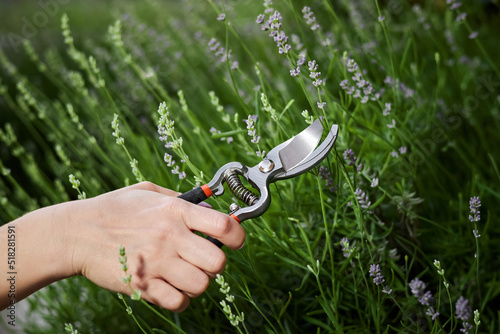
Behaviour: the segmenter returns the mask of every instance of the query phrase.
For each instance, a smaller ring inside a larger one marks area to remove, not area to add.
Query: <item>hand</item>
[[[155,304],[176,312],[184,310],[189,305],[189,298],[198,296],[205,291],[209,284],[209,278],[223,271],[227,260],[223,251],[206,239],[191,232],[198,231],[217,239],[232,249],[238,249],[244,244],[245,234],[243,229],[236,221],[225,214],[198,205],[194,205],[176,197],[179,193],[145,182],[83,201],[76,206],[71,226],[74,230],[67,231],[68,240],[72,246],[72,266],[74,274],[82,274],[97,284],[109,290],[131,294],[130,288],[120,279],[125,276],[118,260],[119,245],[123,245],[126,250],[129,272],[132,276],[131,287],[141,291],[141,297]]]
[[[176,198],[178,193],[147,182],[143,182],[89,199],[63,203],[34,211],[0,228],[2,239],[7,238],[7,226],[14,226],[19,239],[26,245],[18,250],[16,268],[19,273],[16,283],[16,301],[53,282],[74,275],[84,275],[98,285],[107,289],[131,295],[130,288],[120,279],[125,276],[118,258],[120,244],[126,248],[128,273],[132,275],[131,286],[134,290],[140,289],[142,299],[178,313],[187,307],[191,298],[202,294],[209,285],[209,278],[223,271],[226,261],[225,253],[214,244],[192,232],[197,231],[218,239],[231,249],[240,249],[244,243],[245,232],[237,222],[226,214]],[[0,304],[3,309],[10,302],[7,298],[8,284],[4,282],[0,285]],[[0,251],[4,254],[7,242],[0,243]]]

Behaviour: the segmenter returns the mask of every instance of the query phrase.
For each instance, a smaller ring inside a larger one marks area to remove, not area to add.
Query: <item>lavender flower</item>
[[[399,148],[399,150],[400,154],[404,154],[407,153],[407,147],[403,147],[405,146]]]
[[[332,176],[331,178],[331,174],[327,167],[321,166],[319,168],[319,174],[321,178],[322,179],[327,181],[327,183],[326,185],[332,193],[336,191],[338,186],[334,185],[334,180]]]
[[[469,202],[471,215],[469,215],[469,220],[474,223],[479,222],[480,220],[480,213],[479,209],[481,206],[480,198],[477,196],[473,197],[471,197]]]
[[[357,162],[357,158],[352,150],[353,149],[348,149],[344,152],[343,157],[344,155],[344,160],[346,161],[348,166],[356,166],[356,168],[358,172],[361,170],[362,166],[362,164],[356,164]]]
[[[456,317],[463,322],[463,328],[459,330],[464,333],[469,333],[469,332],[472,328],[472,326],[468,321],[472,315],[472,310],[468,300],[466,299],[462,296],[460,296],[456,303],[455,307],[456,309]]]
[[[367,210],[371,205],[371,201],[369,201],[368,195],[360,189],[358,187],[355,191],[355,194],[359,204],[361,208]],[[367,213],[372,213],[372,212],[368,210]]]
[[[424,282],[417,278],[414,278],[409,284],[410,289],[412,294],[417,298],[421,297],[423,294],[424,289],[425,291],[426,285]]]
[[[461,13],[457,16],[456,20],[457,22],[461,22],[461,21],[465,20],[465,19],[467,15],[467,13]]]
[[[302,8],[303,17],[306,21],[306,24],[310,26],[311,30],[316,31],[320,29],[320,27],[316,22],[316,18],[311,10],[311,8],[307,6],[306,6]]]
[[[318,87],[324,82],[323,79],[320,79],[321,72],[317,71],[317,70],[319,66],[316,62],[317,61],[313,60],[308,62],[308,66],[310,73],[310,78],[314,79],[313,84],[316,87]]]
[[[290,75],[293,77],[295,77],[299,75],[300,73],[300,67],[297,67],[291,70],[290,71]]]
[[[343,255],[345,258],[349,258],[349,257],[353,251],[353,248],[350,248],[349,241],[347,237],[343,237],[340,242],[340,244],[342,247]]]
[[[215,56],[219,58],[219,63],[223,63],[227,61],[230,56],[230,51],[228,52],[227,53],[225,48],[221,46],[220,42],[218,42],[215,38],[211,38],[208,44],[209,48],[209,50],[213,52]]]
[[[391,103],[385,103],[385,109],[383,110],[383,114],[384,116],[388,116],[390,114],[391,108],[392,107]]]
[[[430,316],[433,322],[439,315],[439,312],[436,312],[433,307],[429,307],[426,311],[426,315]]]
[[[472,310],[468,300],[466,299],[462,296],[460,296],[456,303],[455,308],[456,306],[456,315],[459,320],[466,321],[472,316]]]
[[[348,57],[346,53],[344,53],[344,61],[346,65],[348,72],[353,73],[352,79],[353,83],[351,86],[348,79],[343,80],[340,84],[341,88],[345,90],[347,95],[352,95],[353,98],[360,99],[362,103],[366,103],[370,100],[376,101],[380,97],[381,93],[376,93],[371,83],[363,77],[363,73],[360,69],[357,63],[352,59]]]
[[[244,121],[247,125],[248,135],[252,137],[252,138],[251,142],[256,144],[259,143],[260,139],[260,136],[257,136],[255,127],[255,123],[258,117],[257,115],[250,115],[247,120],[246,118]]]
[[[461,332],[466,334],[470,333],[469,332],[473,327],[472,325],[467,322],[463,322],[463,328],[460,329]]]
[[[387,284],[382,290],[382,292],[386,294],[390,294],[392,293],[392,289],[390,289],[390,288]]]
[[[326,102],[317,102],[317,105],[319,109],[324,109],[326,105]]]
[[[396,124],[396,123],[395,119],[392,119],[391,123],[387,124],[387,127],[390,128],[395,128]]]
[[[281,14],[277,11],[274,12],[265,23],[262,27],[263,31],[271,30],[270,34],[269,36],[273,38],[277,45],[280,54],[287,54],[291,50],[291,46],[287,43],[288,41],[288,37],[281,28],[282,24],[281,22],[282,18]],[[257,23],[261,22],[262,17],[260,15],[257,19]]]
[[[297,62],[297,66],[301,66],[305,64],[306,59],[304,55],[300,55],[298,60]]]
[[[476,31],[472,32],[469,36],[469,39],[475,39],[478,35],[479,33]]]
[[[429,304],[434,301],[434,299],[431,292],[428,290],[418,299],[421,305],[427,306],[431,305]]]
[[[217,18],[218,21],[224,21],[226,17],[226,14],[225,13],[221,13]]]
[[[260,24],[264,23],[266,16],[263,14],[259,14],[256,20],[257,25],[258,24]]]
[[[371,187],[373,188],[378,186],[379,182],[379,179],[377,178],[373,178],[371,183]]]
[[[421,305],[428,306],[434,301],[434,299],[431,292],[428,290],[424,292],[426,285],[424,282],[417,278],[414,278],[409,284],[410,289],[412,293],[418,300]]]
[[[380,266],[379,264],[371,264],[370,267],[369,273],[372,278],[373,276],[373,283],[377,285],[377,286],[382,284],[385,280],[385,279],[381,273]],[[392,289],[389,288],[389,286],[385,286],[382,291],[383,293],[388,294],[392,293]]]

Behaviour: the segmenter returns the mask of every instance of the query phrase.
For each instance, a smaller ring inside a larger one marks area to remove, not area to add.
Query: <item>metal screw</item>
[[[235,212],[240,209],[240,206],[236,203],[232,203],[229,208],[231,213],[231,214]]]
[[[260,162],[262,163],[259,164],[259,168],[261,172],[266,173],[267,173],[273,170],[275,165],[273,161],[266,159]]]

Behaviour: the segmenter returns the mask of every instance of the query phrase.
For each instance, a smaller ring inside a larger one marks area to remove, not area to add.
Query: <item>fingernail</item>
[[[201,202],[197,205],[202,206],[208,208],[210,208],[211,210],[212,206],[211,205],[205,202]]]
[[[244,247],[245,243],[245,242],[241,245],[241,247],[237,249],[240,250]]]

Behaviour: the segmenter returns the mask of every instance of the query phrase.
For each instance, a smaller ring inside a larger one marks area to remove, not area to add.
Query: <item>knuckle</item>
[[[202,274],[201,273],[197,279],[196,279],[194,288],[192,292],[192,294],[196,297],[202,294],[208,287],[210,283],[209,276],[203,273]]]
[[[188,297],[182,293],[178,293],[178,294],[167,301],[168,304],[167,309],[168,309],[176,313],[181,312],[185,310],[189,304],[190,301]]]
[[[143,181],[139,183],[138,182],[137,187],[140,189],[148,190],[150,191],[154,191],[156,189],[156,185],[153,183],[149,181]]]
[[[223,236],[227,234],[231,229],[232,224],[231,219],[229,216],[222,214],[218,214],[214,219],[214,232],[216,232],[217,236]]]
[[[226,263],[226,256],[225,254],[222,250],[218,249],[216,250],[218,251],[211,255],[209,263],[210,263],[210,268],[207,268],[208,271],[212,273],[220,273],[224,270]]]

